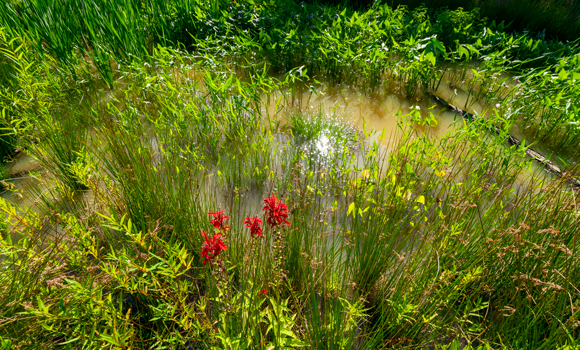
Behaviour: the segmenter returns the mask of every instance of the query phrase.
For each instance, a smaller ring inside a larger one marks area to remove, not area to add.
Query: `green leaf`
[[[460,45],[457,50],[457,52],[460,58],[462,58],[464,55],[468,61],[469,59],[469,50],[464,47]]]
[[[353,212],[355,208],[355,204],[354,202],[350,204],[347,212],[347,216],[351,214],[351,212]]]
[[[435,65],[436,63],[436,59],[432,52],[427,52],[426,54],[424,51],[420,59],[422,61],[428,60],[432,65]]]
[[[60,345],[64,345],[72,343],[80,339],[79,337],[75,338],[74,338],[61,343],[58,344]]]
[[[558,77],[560,80],[564,80],[567,79],[568,75],[568,74],[565,69],[562,68],[559,73],[558,76]]]
[[[416,200],[417,203],[425,204],[425,198],[422,194],[421,196],[419,196]]]
[[[48,307],[45,306],[40,297],[41,296],[37,296],[37,300],[38,306],[40,311],[47,313],[48,313]]]
[[[291,346],[298,347],[302,347],[307,345],[306,343],[301,341],[297,339],[289,339],[286,343],[286,345]]]

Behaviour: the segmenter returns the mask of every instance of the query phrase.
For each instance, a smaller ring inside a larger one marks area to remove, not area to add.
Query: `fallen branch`
[[[575,188],[580,189],[580,180],[563,171],[551,161],[536,151],[528,147],[525,150],[526,155],[532,158],[539,163],[549,172],[564,179]],[[475,120],[477,117],[470,113],[450,104],[441,98],[434,95],[430,95],[435,99],[449,109],[454,111],[462,117],[471,121]],[[521,146],[521,141],[508,134],[507,141],[510,145],[514,145],[519,149]],[[498,135],[505,134],[497,127],[491,126],[487,129]]]

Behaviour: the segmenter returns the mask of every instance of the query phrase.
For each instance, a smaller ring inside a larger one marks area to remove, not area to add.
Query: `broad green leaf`
[[[351,214],[355,208],[355,204],[354,202],[350,204],[347,212],[347,216]]]

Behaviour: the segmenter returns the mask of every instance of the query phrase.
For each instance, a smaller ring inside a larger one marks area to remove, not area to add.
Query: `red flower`
[[[272,227],[278,226],[284,223],[288,226],[291,224],[286,220],[288,216],[288,209],[286,205],[279,200],[273,193],[270,197],[264,199],[264,206],[262,211],[266,211],[267,223]]]
[[[201,256],[204,257],[204,266],[209,260],[211,264],[211,262],[214,258],[218,256],[223,251],[228,250],[223,241],[220,232],[212,236],[208,235],[206,231],[202,231],[202,235],[204,239],[202,245],[202,249]]]
[[[225,226],[223,221],[230,218],[228,217],[230,216],[225,216],[223,215],[224,211],[222,209],[221,211],[213,212],[209,212],[208,215],[211,215],[215,218],[210,221],[210,222],[215,228],[219,230],[224,229],[230,229],[230,227],[229,226]]]
[[[261,236],[262,236],[262,220],[256,217],[250,218],[248,215],[243,222],[243,223],[247,225],[245,227],[250,229],[251,238],[252,237],[256,236],[254,235]]]

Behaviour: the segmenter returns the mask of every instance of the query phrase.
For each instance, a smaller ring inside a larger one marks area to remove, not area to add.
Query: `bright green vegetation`
[[[36,210],[21,208],[1,199],[0,342],[3,348],[175,349],[379,349],[383,348],[578,349],[580,333],[580,266],[578,193],[563,179],[525,177],[531,166],[522,149],[507,148],[503,139],[485,131],[488,123],[502,127],[505,133],[516,127],[528,138],[572,163],[578,159],[580,53],[577,43],[558,43],[507,32],[504,26],[477,17],[474,12],[397,8],[379,4],[363,10],[287,1],[81,1],[13,0],[0,13],[1,104],[3,121],[12,132],[1,137],[36,158],[45,170],[39,188],[30,188]],[[362,95],[379,97],[394,92],[412,99],[436,90],[443,81],[468,93],[465,109],[477,102],[498,108],[472,123],[462,125],[441,138],[413,130],[418,115],[401,116],[401,127],[386,148],[373,132],[341,124],[347,116],[326,117],[322,111],[303,111],[293,103],[315,81],[356,87]],[[212,263],[202,264],[202,230],[214,234],[208,213],[224,209],[230,229],[223,233],[226,249]],[[290,226],[278,229],[267,228],[261,206],[272,193],[288,205]],[[253,239],[241,221],[257,214],[264,220],[264,237]],[[284,93],[271,112],[265,107],[278,92]]]
[[[510,29],[522,32],[526,30],[548,38],[563,40],[574,40],[580,37],[580,2],[576,0],[566,1],[566,2],[550,0],[516,0],[497,1],[475,0],[432,0],[428,1],[412,0],[388,0],[387,3],[392,6],[407,5],[413,8],[426,4],[430,7],[436,9],[442,7],[453,9],[462,8],[476,11],[480,16],[494,19],[498,22],[503,21],[510,24]]]

